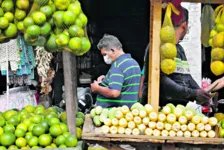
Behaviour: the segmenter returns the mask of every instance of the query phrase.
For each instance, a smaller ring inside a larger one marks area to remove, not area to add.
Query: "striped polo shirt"
[[[137,102],[138,98],[138,92],[140,83],[141,71],[139,66],[137,62],[132,58],[130,54],[124,54],[120,56],[112,63],[112,64],[110,69],[106,75],[104,79],[100,84],[101,86],[108,87],[108,88],[121,91],[121,93],[119,97],[115,98],[109,98],[99,94],[97,96],[97,102],[96,104],[101,106],[105,108],[114,107],[118,107],[124,105],[126,105],[130,107],[133,103]]]

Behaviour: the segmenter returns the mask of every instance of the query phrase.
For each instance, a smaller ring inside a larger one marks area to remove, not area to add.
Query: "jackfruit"
[[[175,70],[176,68],[176,62],[174,60],[170,59],[166,59],[162,60],[161,64],[161,68],[162,72],[168,75],[172,74]]]
[[[214,61],[218,60],[222,61],[224,57],[224,49],[220,48],[214,48],[213,50],[212,48],[211,55],[212,60],[214,60]]]
[[[215,61],[211,63],[210,68],[213,74],[217,76],[222,75],[224,72],[224,65],[222,61]]]
[[[165,26],[167,27],[163,27],[160,32],[160,38],[162,43],[171,43],[176,44],[175,33],[175,32],[174,28],[170,26]]]
[[[166,43],[162,45],[161,45],[160,49],[161,51],[161,55],[163,58],[172,59],[175,57],[176,57],[177,53],[177,50],[175,45],[171,43]]]

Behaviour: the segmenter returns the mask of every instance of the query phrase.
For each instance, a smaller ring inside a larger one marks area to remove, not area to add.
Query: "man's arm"
[[[93,81],[95,82],[91,84],[91,88],[93,92],[96,92],[108,98],[116,98],[120,96],[120,92],[119,90],[111,89],[107,87],[100,86],[97,81]]]
[[[182,86],[178,84],[164,74],[162,72],[161,75],[161,87],[168,93],[173,96],[180,97],[182,98],[180,99],[196,99],[197,91],[196,89],[193,89]]]
[[[212,90],[215,91],[216,91],[224,87],[224,77],[223,77],[219,79],[218,79],[206,88],[205,87],[205,91],[209,91],[211,89],[217,84],[219,84]],[[212,92],[212,91],[211,90],[211,92]]]

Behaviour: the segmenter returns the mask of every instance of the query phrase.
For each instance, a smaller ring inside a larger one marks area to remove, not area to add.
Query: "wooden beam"
[[[148,85],[148,103],[152,105],[156,111],[159,107],[159,96],[160,76],[160,37],[159,35],[161,27],[162,6],[162,0],[151,0],[150,11],[150,40],[149,59],[149,67],[148,80],[149,78]]]
[[[77,109],[77,83],[76,64],[76,56],[73,54],[65,50],[63,52],[63,60],[64,78],[65,96],[66,106],[67,122],[69,130],[69,131],[72,135],[76,136],[76,114],[75,116]]]
[[[187,2],[198,3],[205,3],[218,4],[224,4],[224,0],[183,0],[183,2]]]

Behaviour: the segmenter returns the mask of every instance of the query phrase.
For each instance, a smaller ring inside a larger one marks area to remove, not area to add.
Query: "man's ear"
[[[187,26],[188,28],[187,23],[185,20],[184,24],[183,22],[181,26],[183,30],[187,30]]]

